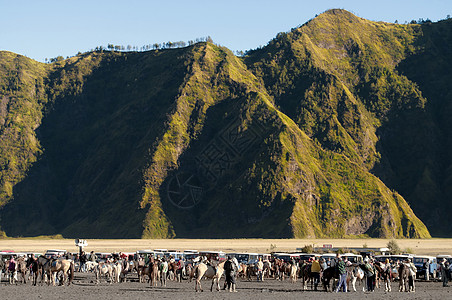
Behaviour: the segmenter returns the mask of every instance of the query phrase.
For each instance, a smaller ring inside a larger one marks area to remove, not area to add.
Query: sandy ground
[[[102,240],[88,240],[88,245],[85,249],[86,251],[105,252],[123,251],[124,252],[133,252],[144,249],[164,249],[185,250],[189,249],[204,250],[221,250],[227,252],[251,252],[266,253],[272,250],[281,252],[290,251],[296,251],[296,248],[301,248],[306,245],[313,245],[317,247],[321,247],[325,244],[329,244],[335,247],[345,248],[350,247],[386,247],[389,241],[385,239],[269,239],[164,239],[154,240],[132,239]],[[43,253],[48,249],[63,249],[72,252],[79,251],[72,239],[26,239],[0,239],[0,251],[8,250],[21,251],[31,251]],[[432,255],[443,254],[452,254],[452,239],[401,239],[396,242],[402,250],[408,250],[415,254],[428,254]]]
[[[258,297],[258,299],[339,299],[452,299],[452,287],[442,287],[442,282],[416,282],[416,293],[401,293],[397,291],[398,282],[393,283],[393,289],[392,293],[387,293],[381,288],[372,293],[362,292],[362,286],[357,286],[358,292],[339,293],[316,292],[309,290],[303,292],[301,280],[293,284],[286,280],[282,282],[271,279],[260,282],[253,281],[251,282],[239,280],[237,286],[237,293],[230,293],[225,291],[215,292],[210,292],[210,281],[202,280],[204,292],[195,293],[194,288],[194,282],[183,281],[180,283],[169,281],[166,287],[151,287],[146,283],[137,283],[136,274],[130,275],[128,283],[110,284],[104,281],[97,285],[93,282],[95,276],[91,273],[76,273],[73,284],[69,286],[33,286],[29,284],[9,285],[4,277],[0,287],[0,294],[2,299],[96,299],[104,300],[119,299],[250,299]]]

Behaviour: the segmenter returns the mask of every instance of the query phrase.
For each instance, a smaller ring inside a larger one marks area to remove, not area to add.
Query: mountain
[[[445,222],[451,193],[450,120],[451,103],[447,87],[452,23],[448,20],[435,23],[402,25],[367,21],[343,10],[329,10],[302,26],[280,34],[265,46],[238,58],[226,48],[205,42],[182,48],[140,52],[92,52],[49,64],[43,64],[10,52],[0,52],[0,221],[1,227],[8,236],[25,236],[61,234],[67,237],[105,238],[238,237],[413,237],[446,236],[449,228]]]

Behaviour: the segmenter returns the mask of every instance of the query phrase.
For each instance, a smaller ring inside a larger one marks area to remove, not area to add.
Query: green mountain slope
[[[136,53],[93,52],[47,66],[11,53],[1,52],[0,159],[1,226],[8,236],[63,233],[67,237],[134,237],[155,238],[178,237],[318,237],[370,236],[375,237],[430,237],[429,231],[440,232],[431,220],[420,200],[427,191],[435,193],[436,205],[441,206],[448,194],[450,163],[442,164],[440,159],[448,159],[448,124],[446,83],[427,76],[420,78],[415,66],[428,65],[429,53],[434,53],[439,65],[448,58],[446,48],[434,51],[425,46],[450,27],[445,23],[434,24],[430,27],[369,22],[342,10],[331,10],[289,33],[280,34],[265,47],[251,52],[242,60],[227,49],[210,43],[201,43],[185,48]],[[433,81],[439,86],[428,90]]]

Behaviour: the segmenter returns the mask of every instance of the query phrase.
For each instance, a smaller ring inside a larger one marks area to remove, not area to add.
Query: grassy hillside
[[[421,219],[431,225],[430,229],[437,235],[444,230],[439,227],[438,211],[427,199],[435,199],[435,205],[447,207],[447,196],[441,194],[439,173],[448,174],[445,169],[438,168],[447,159],[440,153],[448,149],[444,142],[448,138],[441,135],[439,128],[447,124],[437,125],[438,116],[433,115],[431,107],[436,103],[436,96],[431,97],[422,84],[426,69],[419,58],[422,53],[439,53],[440,59],[433,59],[440,65],[444,54],[425,46],[439,39],[432,32],[448,32],[448,20],[437,24],[420,25],[416,24],[404,25],[367,21],[342,10],[330,10],[304,25],[288,33],[280,34],[264,48],[251,52],[246,60],[256,74],[261,74],[268,90],[275,98],[276,104],[291,117],[307,135],[320,143],[324,149],[341,154],[375,174],[390,188],[398,191],[407,199]],[[414,78],[407,68],[415,71],[419,78]],[[420,177],[424,186],[415,188]],[[446,43],[451,40],[443,35],[442,42]],[[436,173],[434,179],[429,175],[432,169]],[[431,75],[436,78],[438,74],[432,70]],[[440,105],[442,110],[448,106]]]
[[[51,64],[42,64],[8,52],[0,52],[0,81],[2,89],[0,100],[0,184],[1,226],[8,236],[25,236],[62,234],[66,237],[108,238],[237,237],[430,237],[429,229],[439,233],[422,199],[427,191],[440,208],[449,193],[450,165],[449,101],[446,76],[422,76],[416,66],[427,69],[432,58],[440,69],[448,58],[448,48],[436,45],[441,36],[448,43],[449,22],[427,25],[400,25],[367,21],[342,10],[332,10],[287,33],[281,33],[265,47],[248,53],[244,58],[235,57],[228,49],[209,43],[199,43],[190,47],[136,53],[92,52]]]

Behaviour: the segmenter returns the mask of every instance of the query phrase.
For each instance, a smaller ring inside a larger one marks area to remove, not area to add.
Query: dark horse
[[[28,263],[27,268],[29,268],[31,272],[32,276],[32,281],[34,286],[38,285],[37,284],[37,279],[39,275],[40,273],[41,275],[41,269],[40,267],[37,259],[34,259],[30,258],[27,263]]]
[[[300,275],[302,279],[303,285],[303,289],[306,290],[307,290],[307,285],[310,280],[311,282],[311,289],[313,289],[314,275],[311,271],[311,264],[304,263],[300,263]]]
[[[374,265],[377,271],[379,278],[382,279],[385,285],[385,290],[386,292],[390,292],[391,291],[391,287],[392,273],[390,268],[384,269],[381,264],[380,262],[375,262]]]
[[[325,291],[329,291],[330,289],[330,281],[332,278],[334,283],[334,280],[339,280],[339,275],[338,268],[336,267],[329,267],[323,271],[322,281]],[[333,287],[331,287],[331,291],[333,291]]]

